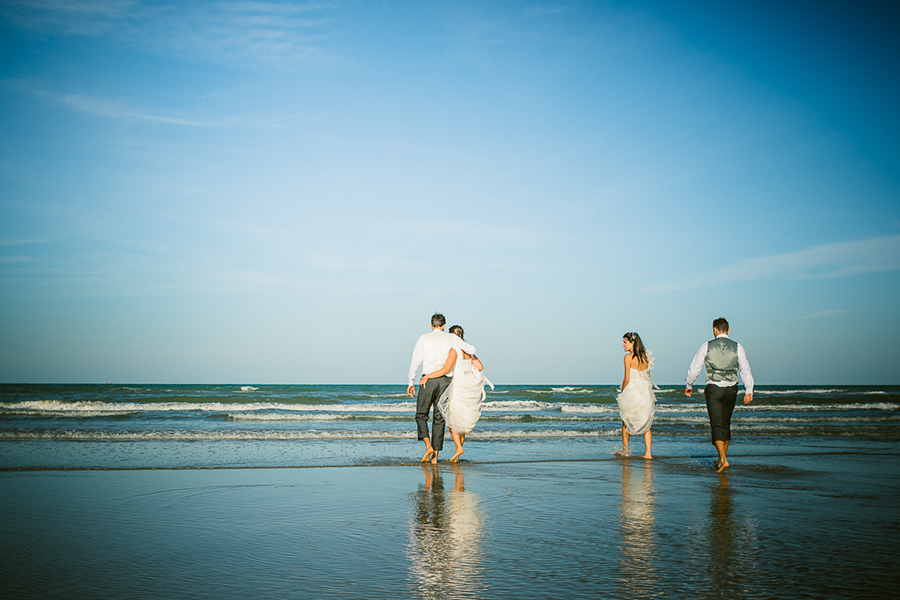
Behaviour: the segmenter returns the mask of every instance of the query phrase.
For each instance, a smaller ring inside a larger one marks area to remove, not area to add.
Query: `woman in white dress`
[[[483,376],[483,364],[476,356],[467,354],[461,350],[451,349],[444,367],[438,371],[422,376],[421,386],[429,379],[439,377],[453,370],[451,383],[438,401],[438,407],[451,431],[451,435],[456,446],[456,451],[449,461],[455,463],[464,452],[463,447],[466,433],[471,432],[481,415],[481,406],[486,395],[484,389],[486,383],[493,388],[493,384]],[[449,333],[457,335],[463,340],[463,329],[458,324],[449,328]],[[457,352],[461,353],[461,357],[457,357]]]
[[[644,435],[645,451],[643,458],[652,459],[651,449],[652,437],[651,427],[655,413],[656,399],[649,373],[653,366],[652,353],[646,350],[637,332],[628,332],[623,337],[623,347],[626,352],[624,359],[624,379],[617,400],[622,420],[623,455],[629,456],[629,439],[631,435]]]

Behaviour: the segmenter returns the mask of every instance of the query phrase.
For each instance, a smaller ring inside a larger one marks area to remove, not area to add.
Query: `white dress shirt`
[[[738,342],[737,346],[738,364],[740,376],[745,386],[745,393],[752,395],[753,391],[754,383],[746,353],[742,345]],[[696,379],[704,365],[708,350],[708,342],[705,342],[700,348],[691,362],[686,378],[686,388],[692,388],[693,381]],[[707,381],[707,384],[713,384],[722,387],[728,387],[737,385],[737,382],[723,381]],[[727,334],[720,334],[715,337],[718,338],[723,337],[728,338]]]
[[[423,366],[423,375],[443,368],[451,348],[462,350],[471,355],[475,355],[475,347],[464,341],[458,335],[447,333],[439,329],[434,329],[429,333],[424,334],[418,338],[413,352],[408,379],[410,387],[414,385],[420,365]],[[452,370],[447,375],[452,377]]]

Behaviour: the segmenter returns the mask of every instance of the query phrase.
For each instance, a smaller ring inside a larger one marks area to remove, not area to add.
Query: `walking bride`
[[[451,457],[450,462],[456,463],[464,451],[463,446],[466,434],[472,431],[481,416],[481,407],[486,395],[484,388],[486,383],[493,389],[493,385],[483,374],[483,365],[477,357],[461,350],[451,349],[444,367],[440,370],[423,376],[422,385],[428,378],[439,377],[453,370],[451,383],[438,401],[438,408],[450,430],[456,449],[455,454]],[[453,325],[448,332],[464,339],[464,333],[461,326]]]
[[[629,456],[629,439],[631,435],[644,435],[645,451],[643,458],[652,459],[651,449],[652,437],[651,426],[654,418],[656,399],[649,373],[653,366],[654,360],[651,352],[646,350],[637,332],[628,332],[623,337],[623,347],[626,352],[624,359],[625,372],[620,394],[616,397],[623,423],[622,428],[623,449],[621,454]]]

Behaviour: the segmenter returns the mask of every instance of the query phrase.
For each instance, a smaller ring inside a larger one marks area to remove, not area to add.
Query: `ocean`
[[[686,399],[680,386],[660,386],[651,460],[615,455],[621,444],[614,386],[500,386],[488,396],[482,420],[467,440],[463,460],[451,465],[449,437],[439,465],[419,463],[423,447],[414,437],[413,405],[401,385],[10,385],[0,385],[0,598],[181,599],[311,598],[438,599],[653,598],[716,599],[893,597],[900,585],[897,542],[900,533],[900,386],[759,386],[754,403],[736,408],[728,470],[716,474],[702,394]],[[643,452],[643,439],[632,438],[632,452]]]
[[[416,458],[422,445],[415,440],[414,403],[397,385],[5,385],[0,385],[0,469],[280,467],[405,464]],[[499,386],[488,394],[478,426],[468,437],[468,461],[579,460],[608,457],[621,446],[615,386]],[[900,437],[900,386],[759,386],[753,404],[736,408],[732,427],[736,440],[732,451],[780,452],[786,444],[855,439],[853,443],[882,444]],[[702,394],[687,399],[681,386],[663,385],[657,393],[654,455],[683,456],[707,451],[708,422]],[[632,450],[642,449],[644,441],[635,438]],[[444,453],[454,447],[448,433]]]

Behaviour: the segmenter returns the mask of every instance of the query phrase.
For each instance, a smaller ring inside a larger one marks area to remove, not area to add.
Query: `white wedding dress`
[[[461,352],[454,366],[454,373],[450,384],[438,401],[438,407],[445,420],[446,424],[456,433],[470,433],[481,416],[481,407],[486,395],[484,388],[486,383],[493,389],[493,384],[472,364],[472,360],[464,358]]]
[[[640,371],[631,367],[629,377],[629,382],[617,397],[620,415],[629,435],[641,435],[650,429],[655,415],[655,409],[656,399],[654,391],[654,384],[650,378],[649,373],[654,364],[652,353],[648,351],[648,370]]]

